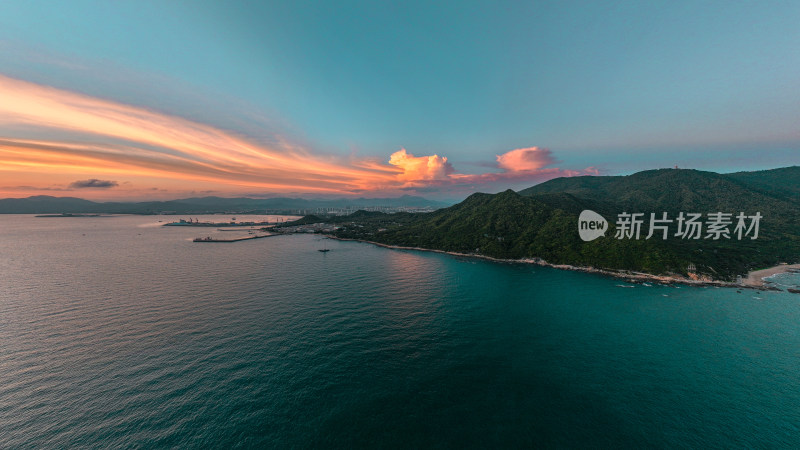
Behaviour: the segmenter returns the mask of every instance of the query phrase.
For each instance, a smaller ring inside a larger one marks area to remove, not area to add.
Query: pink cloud
[[[535,184],[554,178],[587,175],[599,175],[599,170],[593,167],[577,170],[571,170],[548,166],[557,162],[548,148],[532,147],[516,149],[496,156],[496,166],[500,171],[475,174],[457,173],[446,157],[437,155],[427,156],[416,156],[402,149],[392,154],[389,163],[403,171],[397,175],[397,179],[404,182],[402,189],[430,190],[436,188],[457,191],[504,189],[524,183]]]
[[[538,170],[550,165],[556,162],[549,149],[536,147],[534,147],[516,149],[497,156],[497,164],[499,168],[512,172]]]

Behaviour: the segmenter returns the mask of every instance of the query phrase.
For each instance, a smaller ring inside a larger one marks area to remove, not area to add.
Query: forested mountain
[[[692,170],[666,169],[645,171],[628,176],[558,178],[516,193],[510,190],[496,194],[473,194],[459,204],[427,214],[385,214],[337,217],[323,219],[342,225],[335,233],[341,237],[364,239],[387,244],[478,254],[502,258],[538,257],[555,264],[569,264],[615,270],[630,270],[688,275],[690,265],[696,267],[695,272],[712,278],[730,280],[751,270],[786,262],[800,262],[800,202],[793,183],[787,182],[800,173],[798,167],[767,171],[726,174]],[[729,238],[712,239],[706,237],[707,228],[703,228],[701,238],[696,240],[676,237],[677,215],[681,213],[701,213],[706,222],[710,213],[730,213]],[[583,209],[594,210],[607,218],[609,229],[605,236],[589,242],[581,241],[578,232],[578,216]],[[625,213],[644,213],[640,239],[616,237],[618,214]],[[759,235],[755,241],[746,235],[740,241],[734,232],[739,212],[751,217],[760,212]],[[660,219],[665,212],[671,220],[668,239],[664,239],[660,232],[648,239],[650,212]]]

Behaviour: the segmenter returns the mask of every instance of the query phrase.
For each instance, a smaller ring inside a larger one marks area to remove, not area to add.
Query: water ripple
[[[0,282],[0,448],[215,447],[597,447],[799,447],[800,387],[800,304],[792,294],[766,292],[760,302],[730,290],[679,289],[617,289],[612,279],[514,264],[497,264],[428,253],[388,250],[361,243],[328,241],[329,253],[319,254],[314,236],[288,236],[229,245],[194,245],[191,230],[147,226],[154,220],[146,217],[44,221],[25,216],[10,216],[0,230],[0,252],[4,257]]]

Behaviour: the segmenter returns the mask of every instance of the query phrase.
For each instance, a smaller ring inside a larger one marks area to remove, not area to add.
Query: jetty
[[[62,213],[60,214],[44,214],[34,216],[40,218],[61,218],[65,217],[76,218],[102,217],[112,217],[108,214],[90,213]]]
[[[177,222],[164,223],[162,226],[172,226],[195,227],[262,227],[275,225],[281,222],[261,222],[247,221],[237,222],[233,220],[229,222],[201,222],[197,219],[191,219],[187,220],[181,219]]]
[[[236,238],[222,239],[209,237],[201,238],[199,237],[194,239],[193,242],[216,243],[226,243],[257,239],[269,237],[273,236],[277,236],[279,234],[267,234],[265,235],[253,235],[240,237]]]

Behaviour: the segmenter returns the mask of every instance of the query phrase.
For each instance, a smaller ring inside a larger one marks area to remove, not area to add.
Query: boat
[[[328,252],[331,250],[329,249],[325,248],[327,249],[318,249],[319,252]]]

